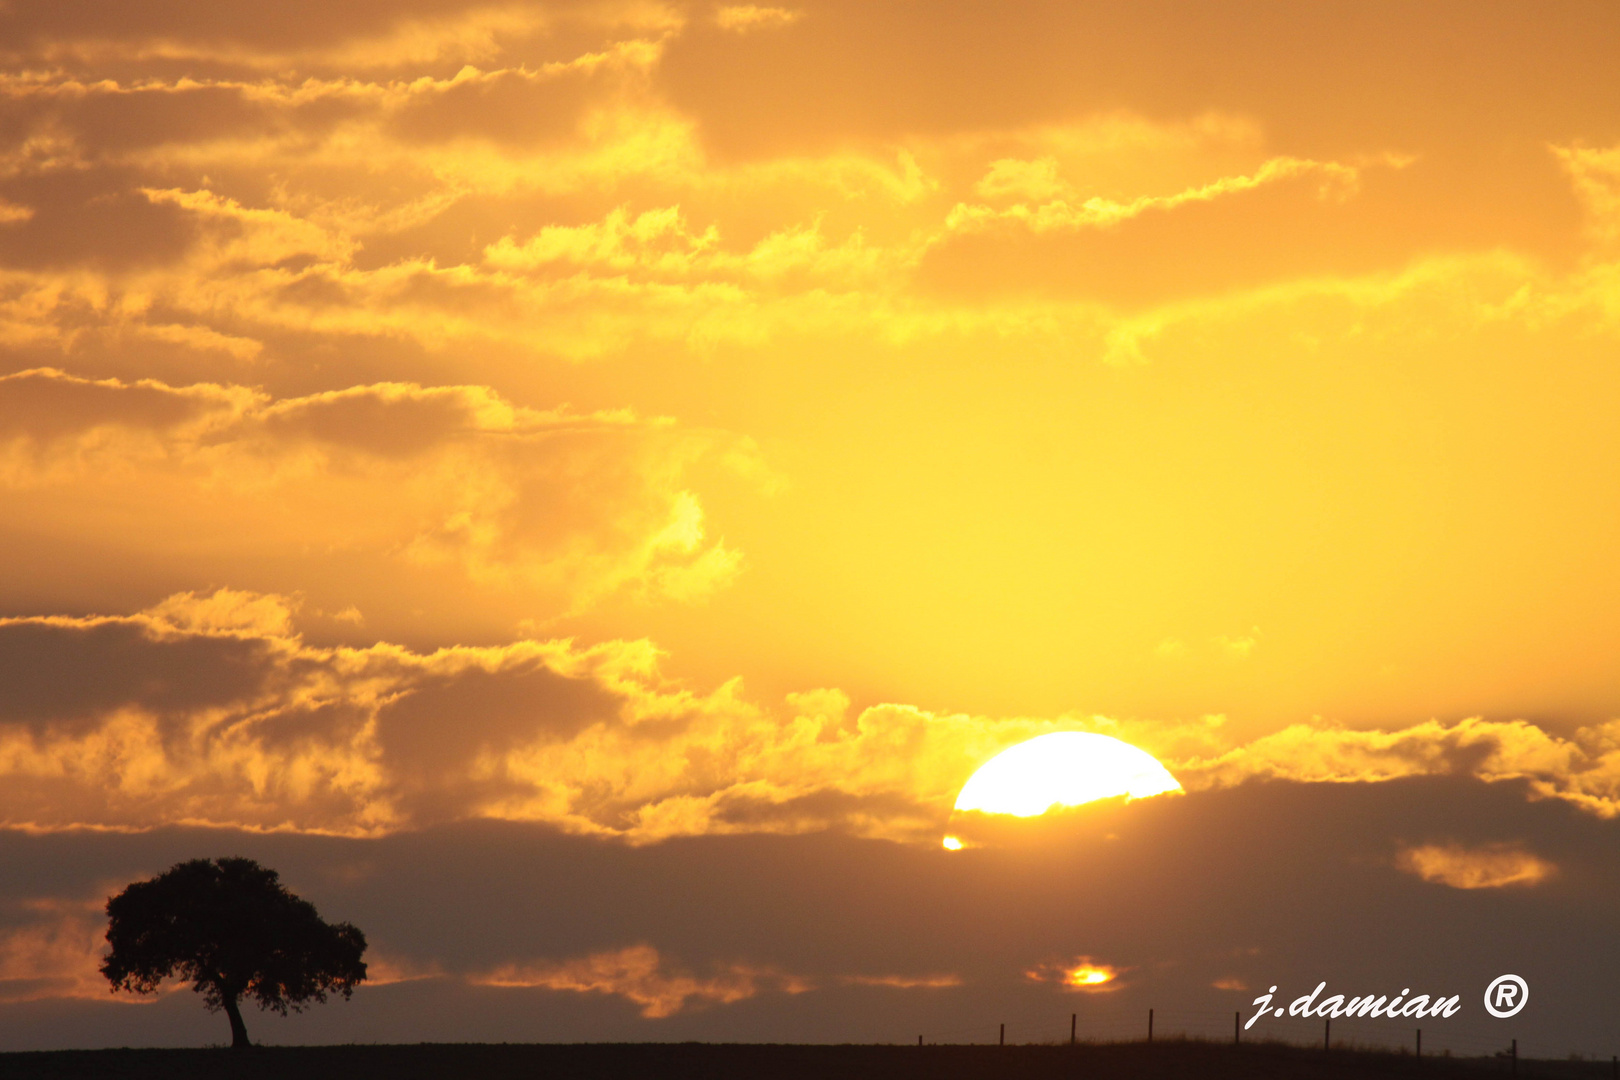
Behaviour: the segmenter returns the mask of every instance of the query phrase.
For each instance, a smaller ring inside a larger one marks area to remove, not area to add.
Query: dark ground
[[[720,1044],[465,1045],[269,1047],[237,1052],[226,1049],[129,1049],[0,1053],[0,1079],[21,1080],[216,1078],[323,1080],[517,1080],[644,1080],[772,1080],[776,1078],[837,1078],[841,1080],[1115,1080],[1171,1078],[1287,1078],[1347,1080],[1364,1077],[1484,1078],[1511,1074],[1507,1059],[1451,1059],[1337,1049],[1331,1052],[1278,1044],[1232,1046],[1203,1042],[1174,1042],[1067,1046],[819,1046]],[[1517,1076],[1611,1080],[1611,1062],[1518,1061]]]

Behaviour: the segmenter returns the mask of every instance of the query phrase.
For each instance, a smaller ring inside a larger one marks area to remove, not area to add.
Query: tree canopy
[[[250,1046],[238,1005],[243,997],[255,998],[261,1007],[283,1014],[326,1001],[329,992],[348,998],[366,975],[364,934],[350,923],[327,924],[312,905],[282,887],[277,872],[244,857],[183,861],[151,880],[133,883],[107,902],[109,954],[101,968],[115,992],[153,993],[171,975],[192,982],[211,1011],[224,1010],[230,1022],[233,1047]]]

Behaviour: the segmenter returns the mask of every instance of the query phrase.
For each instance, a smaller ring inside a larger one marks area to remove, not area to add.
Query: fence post
[[[1517,1041],[1516,1038],[1511,1041],[1511,1075],[1517,1076]]]
[[[918,1041],[918,1046],[921,1047],[923,1046],[923,1036],[919,1034]]]
[[[1148,1019],[1148,1036],[1147,1040],[1150,1045],[1153,1040],[1154,1010],[1150,1007]]]
[[[1324,1040],[1324,1052],[1330,1051],[1331,1047],[1330,1037],[1331,1027],[1331,1018],[1325,1019]]]
[[[1421,1027],[1416,1030],[1416,1056],[1420,1059],[1422,1055],[1422,1038]]]
[[[1000,1031],[998,1045],[1005,1046],[1005,1023],[1000,1024]]]
[[[1234,1012],[1234,1046],[1239,1045],[1240,1041],[1240,1012]]]
[[[1071,1014],[1071,1037],[1070,1042],[1072,1046],[1076,1043],[1077,1019],[1077,1014]]]

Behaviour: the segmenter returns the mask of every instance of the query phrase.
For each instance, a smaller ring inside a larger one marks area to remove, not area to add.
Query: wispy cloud
[[[1403,848],[1396,859],[1396,866],[1429,882],[1464,890],[1536,885],[1556,873],[1556,866],[1517,845],[1505,844],[1470,847],[1454,844],[1425,844]]]
[[[687,1009],[746,1000],[768,990],[792,994],[810,989],[807,981],[770,970],[735,964],[716,974],[702,978],[671,971],[655,947],[638,945],[553,964],[511,964],[468,978],[473,984],[509,988],[535,988],[619,996],[640,1007],[641,1016],[652,1019],[665,1018]]]

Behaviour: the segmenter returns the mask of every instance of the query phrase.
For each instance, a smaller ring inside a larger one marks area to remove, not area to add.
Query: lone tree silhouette
[[[100,969],[117,992],[154,993],[163,979],[174,975],[192,982],[211,1012],[223,1009],[229,1019],[234,1049],[251,1046],[238,1004],[244,995],[283,1015],[324,1001],[330,991],[348,998],[366,975],[364,934],[350,923],[326,924],[313,906],[282,887],[277,872],[244,857],[184,861],[151,880],[133,883],[107,903],[111,952]]]

